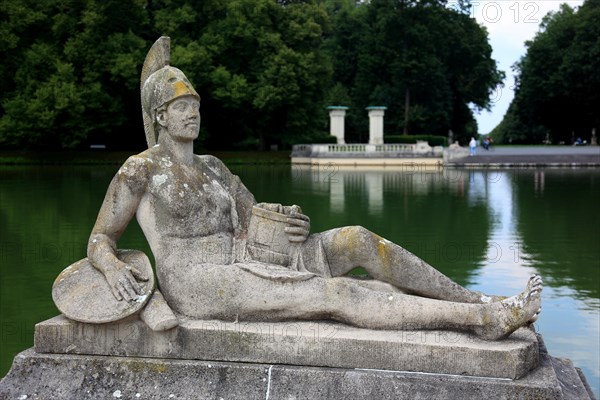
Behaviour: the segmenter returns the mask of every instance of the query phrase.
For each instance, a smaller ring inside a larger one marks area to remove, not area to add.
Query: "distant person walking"
[[[475,155],[476,151],[477,142],[476,141],[474,138],[475,137],[472,137],[469,143],[470,152],[470,156],[471,156]]]
[[[491,139],[487,137],[486,137],[483,139],[482,146],[485,150],[489,150],[490,145],[491,143]]]

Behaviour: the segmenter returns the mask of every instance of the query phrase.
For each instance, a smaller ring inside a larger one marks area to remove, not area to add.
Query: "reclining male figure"
[[[146,128],[158,144],[127,160],[111,182],[89,241],[88,258],[105,276],[116,298],[122,301],[133,301],[140,292],[139,282],[148,279],[138,270],[116,258],[117,241],[135,214],[155,257],[159,289],[170,308],[177,314],[191,318],[251,321],[274,321],[306,319],[330,319],[360,327],[375,329],[450,329],[471,332],[485,339],[499,339],[536,320],[540,307],[541,277],[533,276],[522,293],[509,298],[484,295],[462,287],[410,252],[360,226],[345,227],[309,235],[309,218],[296,207],[285,207],[281,210],[287,215],[286,234],[295,251],[288,266],[266,263],[249,250],[248,231],[255,199],[238,177],[232,174],[218,158],[193,154],[193,142],[200,132],[200,98],[181,70],[167,65],[153,72],[142,86],[142,109],[151,122]],[[343,277],[358,265],[365,268],[373,280],[360,280]],[[178,323],[172,315],[154,329],[169,329]],[[258,205],[274,211],[274,205]]]

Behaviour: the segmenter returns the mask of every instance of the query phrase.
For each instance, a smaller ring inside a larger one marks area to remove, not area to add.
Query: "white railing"
[[[434,147],[428,146],[426,142],[422,142],[415,144],[321,144],[304,144],[294,145],[292,151],[292,157],[346,157],[404,157],[427,156],[441,157],[442,153],[442,148],[438,146]]]
[[[416,148],[416,144],[385,144],[381,145],[376,145],[376,152],[384,152],[405,153],[413,153]]]
[[[361,152],[365,152],[369,150],[366,150],[367,145],[363,144],[329,144],[327,150],[329,152],[334,152],[336,153],[343,152],[341,153],[348,152],[356,153]]]

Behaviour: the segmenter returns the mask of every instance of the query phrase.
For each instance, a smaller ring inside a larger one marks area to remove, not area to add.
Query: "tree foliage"
[[[133,110],[139,110],[137,98],[137,73],[139,60],[143,59],[146,43],[131,30],[132,26],[142,27],[147,23],[139,0],[95,0],[77,1],[73,0],[17,1],[5,0],[2,5],[1,31],[6,33],[0,40],[3,57],[0,82],[2,86],[2,105],[0,124],[0,145],[20,147],[75,147],[83,143],[97,142],[104,143],[139,125],[141,118],[131,118]]]
[[[541,143],[547,139],[553,142],[564,142],[569,143],[575,138],[590,139],[592,129],[600,127],[600,52],[600,24],[600,0],[588,0],[577,10],[563,4],[558,12],[548,14],[542,21],[539,32],[532,41],[526,43],[527,52],[514,67],[517,74],[517,85],[514,98],[501,124],[492,133],[504,142],[521,143]]]
[[[451,128],[460,139],[477,132],[471,108],[486,109],[490,106],[490,93],[502,82],[503,74],[497,70],[495,61],[491,59],[491,48],[487,40],[487,32],[468,16],[468,5],[461,1],[459,11],[445,7],[445,1],[373,0],[367,4],[356,5],[351,2],[340,2],[333,16],[334,31],[329,40],[335,71],[334,79],[349,90],[353,105],[361,114],[368,105],[381,105],[388,106],[385,119],[387,132],[394,134],[402,133],[446,135]],[[365,132],[365,125],[356,126],[360,120],[364,124],[365,116],[350,118],[350,130]]]
[[[366,141],[367,128],[366,105],[387,105],[386,132],[446,135],[449,128],[459,135],[471,135],[476,128],[471,108],[488,108],[490,94],[502,77],[490,55],[487,33],[468,16],[469,1],[460,0],[458,10],[449,10],[444,0],[373,0],[369,2],[341,0],[0,0],[0,49],[3,61],[0,67],[0,146],[16,148],[31,147],[74,148],[102,142],[112,148],[141,148],[144,142],[139,103],[139,71],[146,52],[158,35],[172,36],[172,63],[186,73],[202,97],[203,116],[201,141],[210,148],[266,147],[270,144],[290,145],[325,134],[328,120],[325,106],[336,103],[351,106],[347,127],[349,140]]]
[[[311,1],[231,0],[226,2],[203,2],[202,12],[196,13],[197,21],[191,22],[197,26],[205,23],[196,36],[173,49],[173,63],[181,68],[198,87],[203,99],[203,108],[207,109],[203,124],[209,136],[207,145],[211,147],[225,147],[234,143],[258,144],[263,149],[268,144],[289,144],[305,133],[320,129],[320,123],[314,116],[319,114],[324,88],[328,83],[330,75],[329,60],[321,49],[322,35],[327,26],[327,15],[322,7]],[[163,33],[178,37],[181,26],[165,17],[177,18],[165,4],[157,15],[162,17],[159,27]]]

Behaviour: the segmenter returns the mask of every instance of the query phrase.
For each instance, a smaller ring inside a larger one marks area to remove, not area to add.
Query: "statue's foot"
[[[480,302],[483,304],[487,304],[497,302],[501,302],[505,300],[515,299],[516,296],[511,297],[503,296],[490,295],[480,294]],[[530,291],[537,288],[541,292],[543,288],[543,284],[542,280],[540,276],[535,274],[530,277],[525,291]],[[535,315],[527,323],[534,323],[538,318],[541,311],[541,306],[537,311]]]
[[[535,274],[530,277],[530,278],[527,285],[526,290],[532,291],[536,290],[540,293],[543,289],[543,282],[541,276]],[[533,317],[530,318],[528,322],[529,324],[534,323],[538,319],[542,309],[541,305],[536,312]]]
[[[537,289],[540,293],[543,289],[543,284],[541,276],[535,274],[530,277],[530,278],[527,285],[526,290],[535,290]],[[542,308],[541,309],[541,305],[533,317],[527,322],[529,323],[534,323],[538,318]]]
[[[491,295],[487,295],[481,292],[475,292],[479,294],[479,303],[483,304],[487,304],[495,302],[500,302],[509,299],[509,297],[505,296]],[[530,290],[534,288],[534,287],[538,287],[541,292],[543,285],[542,280],[540,276],[534,273],[529,279],[526,290]]]
[[[519,294],[505,299],[499,302],[495,302],[488,304],[484,312],[483,325],[474,328],[474,333],[484,339],[491,340],[497,340],[506,337],[519,328],[535,321],[541,311],[541,292],[543,288],[542,280],[540,276],[534,275],[530,279],[525,290]]]

